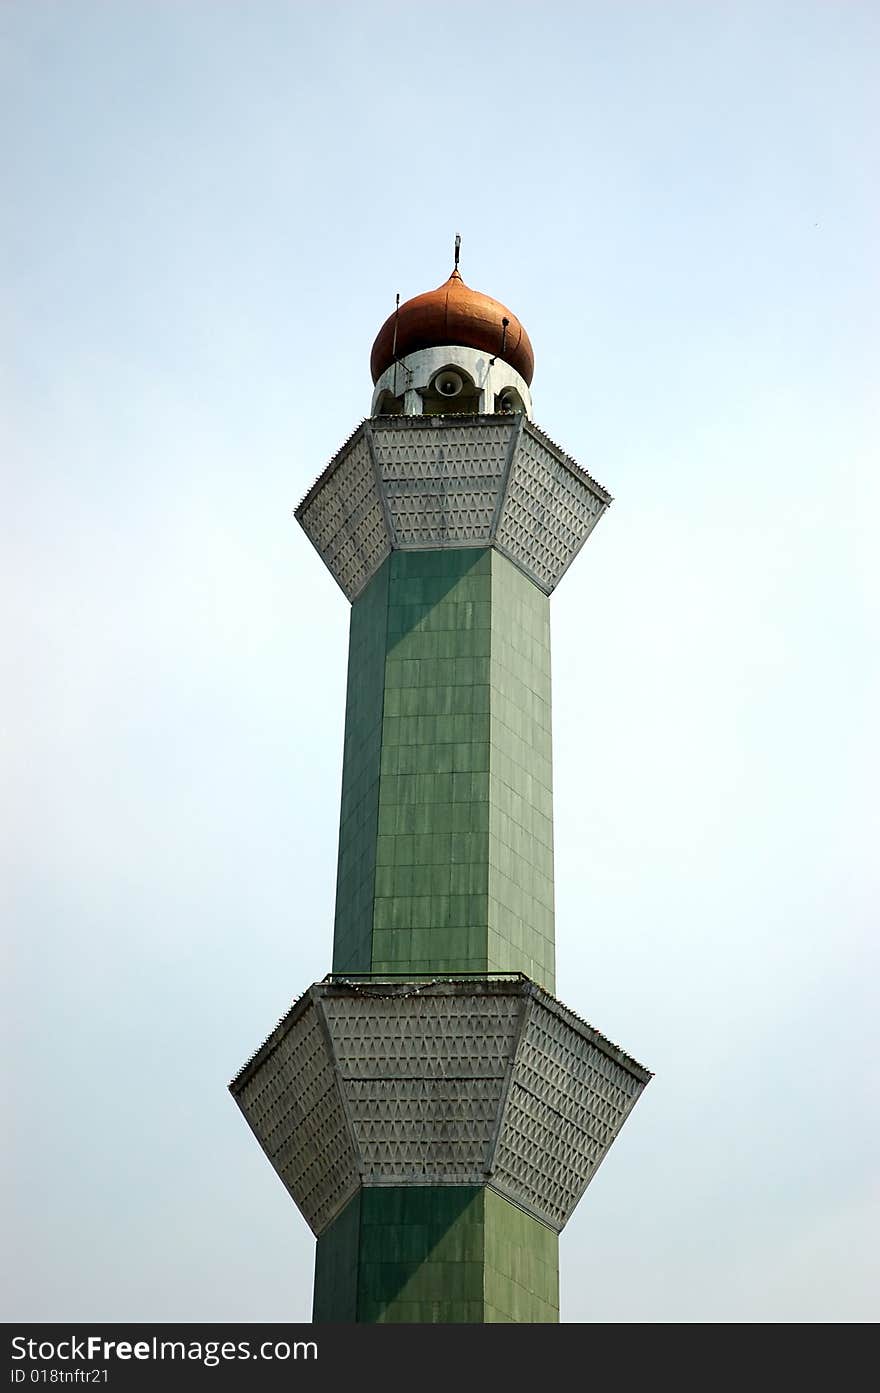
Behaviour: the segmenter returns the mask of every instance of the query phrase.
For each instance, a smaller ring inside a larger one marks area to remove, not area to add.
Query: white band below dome
[[[460,369],[479,394],[476,410],[482,415],[505,409],[502,400],[507,389],[516,395],[507,399],[512,404],[508,409],[523,409],[528,418],[532,418],[532,402],[529,388],[522,376],[501,358],[493,358],[484,351],[455,345],[442,345],[417,351],[406,356],[386,369],[376,383],[371,404],[371,415],[379,414],[380,405],[387,393],[401,405],[397,408],[405,415],[424,415],[424,393],[429,392],[436,377],[445,368]],[[454,398],[450,398],[450,411],[455,411]]]

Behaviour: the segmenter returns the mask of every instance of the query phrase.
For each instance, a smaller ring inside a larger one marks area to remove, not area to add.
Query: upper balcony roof
[[[522,414],[375,417],[362,423],[339,450],[294,513],[348,599],[356,600],[391,551],[492,546],[511,560],[546,594],[551,593],[610,503],[611,495]]]

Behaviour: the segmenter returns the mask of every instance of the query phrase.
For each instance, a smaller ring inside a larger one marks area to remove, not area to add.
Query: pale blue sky
[[[227,1081],[296,996],[330,967],[348,609],[290,512],[370,403],[369,346],[394,302],[445,280],[459,230],[465,280],[506,302],[528,327],[536,352],[535,416],[617,499],[553,600],[559,996],[657,1074],[561,1240],[563,1318],[569,1321],[867,1320],[877,1318],[876,1004],[878,608],[876,137],[880,12],[872,3],[338,4],[8,0],[0,9],[3,569],[5,903],[13,954],[4,1019],[15,1117],[8,1320],[307,1320],[314,1242],[224,1090]]]

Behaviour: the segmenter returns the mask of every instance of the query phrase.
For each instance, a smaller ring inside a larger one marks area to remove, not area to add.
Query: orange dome
[[[371,356],[371,371],[374,384],[394,361],[422,349],[450,345],[472,348],[498,357],[515,369],[527,384],[531,384],[534,368],[534,355],[528,335],[519,320],[499,302],[466,286],[456,268],[446,283],[434,290],[415,297],[404,304],[384,322],[374,343]],[[503,319],[508,321],[505,335]]]

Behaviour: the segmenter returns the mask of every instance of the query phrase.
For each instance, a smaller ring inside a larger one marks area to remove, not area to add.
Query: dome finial
[[[454,271],[458,271],[461,241],[461,236],[458,232],[455,236],[454,255]]]

